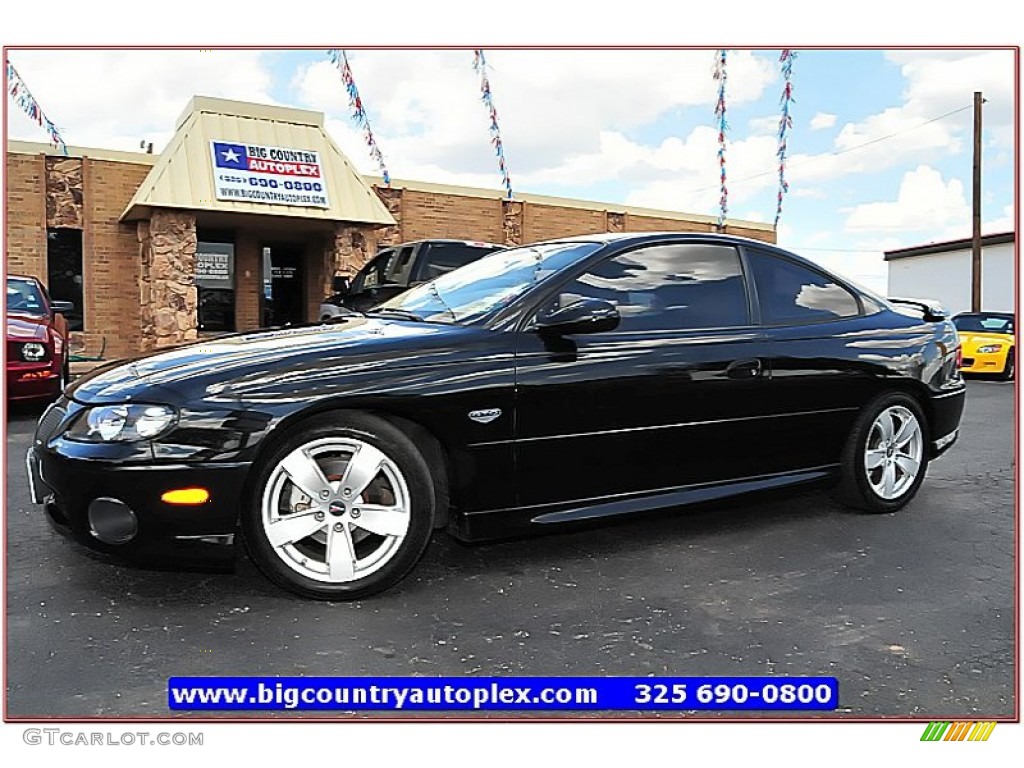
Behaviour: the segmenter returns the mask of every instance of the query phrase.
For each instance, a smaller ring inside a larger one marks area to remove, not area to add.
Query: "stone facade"
[[[195,340],[197,336],[197,288],[195,284],[195,258],[197,243],[195,216],[192,212],[156,209],[148,222],[140,221],[138,225],[139,254],[141,266],[140,297],[143,350],[157,349]]]
[[[504,238],[503,243],[507,246],[514,246],[523,244],[524,203],[512,200],[504,200],[502,204]]]
[[[377,241],[380,246],[394,245],[402,242],[402,190],[390,187],[374,186],[374,190],[389,212],[395,220],[395,225],[382,228],[378,237]]]
[[[334,239],[327,244],[328,257],[331,268],[325,271],[325,296],[331,293],[331,282],[334,274],[352,277],[377,251],[381,228],[371,225],[347,223],[338,223],[335,228]]]
[[[83,166],[81,158],[46,157],[46,205],[47,227],[83,229]]]

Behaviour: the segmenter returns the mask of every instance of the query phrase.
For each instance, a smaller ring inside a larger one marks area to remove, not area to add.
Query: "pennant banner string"
[[[340,49],[330,49],[328,53],[329,58],[339,71],[348,95],[353,121],[362,128],[364,140],[368,146],[371,159],[377,164],[383,178],[385,186],[390,186],[391,180],[383,155],[376,141],[366,112],[352,73],[345,51]]]
[[[493,100],[489,80],[487,74],[487,65],[483,49],[474,49],[474,69],[480,77],[480,85],[481,99],[487,110],[490,122],[491,143],[494,147],[502,177],[502,181],[507,193],[507,198],[512,199],[513,194],[502,142],[497,113]]]
[[[67,146],[57,127],[45,114],[10,61],[6,62],[7,85],[8,91],[12,99],[22,110],[26,115],[46,131],[53,146],[60,149],[64,155],[68,154]]]
[[[784,195],[789,192],[789,186],[785,176],[787,152],[787,142],[788,134],[792,127],[791,106],[794,101],[792,85],[792,71],[793,63],[797,55],[796,51],[789,49],[783,49],[780,56],[781,68],[784,83],[780,101],[780,115],[778,131],[778,146],[777,151],[778,163],[778,178],[777,207],[774,224],[777,230],[782,211]]]
[[[728,124],[726,118],[726,111],[727,53],[726,49],[720,49],[715,51],[715,64],[713,70],[713,77],[718,85],[718,95],[714,113],[717,119],[718,137],[718,149],[717,153],[720,173],[720,185],[719,214],[717,224],[719,230],[723,230],[728,210],[728,193],[726,167],[726,134],[728,130]]]

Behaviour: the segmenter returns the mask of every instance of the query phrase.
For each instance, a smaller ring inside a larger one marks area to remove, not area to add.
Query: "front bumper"
[[[26,461],[34,502],[43,503],[50,522],[83,544],[96,550],[154,564],[169,562],[226,565],[234,560],[233,542],[238,516],[239,502],[248,464],[120,464],[63,455],[59,439],[48,447],[36,446],[30,449]],[[130,509],[137,522],[136,530],[129,540],[119,544],[103,543],[90,525],[89,508],[98,499],[114,499]],[[209,491],[209,500],[204,504],[193,506],[171,505],[160,499],[166,491],[187,487],[202,487]]]
[[[12,401],[50,399],[54,399],[61,394],[60,385],[60,370],[50,362],[30,363],[14,361],[9,361],[7,367],[7,398]]]
[[[970,373],[981,374],[987,373],[991,374],[1000,373],[1005,369],[1007,356],[1006,350],[994,353],[980,354],[976,352],[969,353],[965,350],[960,370],[965,373]]]

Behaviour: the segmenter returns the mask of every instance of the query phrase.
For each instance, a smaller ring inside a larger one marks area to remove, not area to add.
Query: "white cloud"
[[[141,139],[153,142],[158,153],[173,134],[175,121],[195,94],[266,103],[274,103],[269,94],[271,81],[263,53],[256,51],[171,51],[149,50],[121,51],[39,51],[10,51],[10,59],[49,118],[57,124],[67,144],[137,151]],[[49,136],[10,102],[8,132],[10,138],[46,142]]]
[[[710,51],[523,51],[501,50],[488,53],[489,75],[514,186],[524,189],[539,181],[576,183],[595,179],[568,175],[592,170],[602,179],[616,178],[606,169],[634,166],[635,175],[654,174],[659,165],[672,165],[680,140],[668,140],[659,147],[643,147],[624,137],[627,133],[673,111],[697,109],[710,118],[715,96]],[[488,118],[480,100],[478,80],[469,51],[355,51],[349,58],[362,95],[371,107],[371,119],[378,142],[395,176],[413,178],[429,169],[443,169],[448,181],[484,179],[489,187],[497,184],[496,164],[488,136]],[[294,81],[294,92],[303,106],[327,111],[340,144],[346,145],[345,129],[358,138],[348,123],[348,106],[336,71],[329,62],[317,62],[300,70]],[[730,103],[737,106],[757,99],[777,75],[770,60],[749,52],[737,52],[730,60]],[[365,146],[352,157],[365,170]]]
[[[826,197],[825,193],[822,189],[813,187],[798,187],[796,188],[791,188],[788,194],[798,198],[821,199]]]
[[[812,182],[880,171],[902,165],[934,162],[939,158],[968,151],[973,118],[970,108],[931,123],[934,118],[971,104],[973,90],[985,92],[985,128],[992,146],[1013,148],[1014,60],[1013,51],[975,51],[955,52],[922,50],[910,52],[887,52],[887,58],[900,66],[906,82],[902,103],[882,110],[859,121],[844,123],[835,139],[833,152],[815,154],[791,154],[787,166],[787,177],[795,189]]]
[[[1016,219],[1012,205],[1007,205],[1002,210],[1002,215],[988,220],[983,220],[982,227],[983,234],[990,234],[1016,231]]]
[[[778,136],[779,124],[780,119],[778,115],[771,115],[752,118],[748,121],[749,134],[769,134],[774,136]]]
[[[837,119],[837,115],[833,114],[819,112],[812,117],[809,123],[811,130],[818,130],[830,128],[834,126]]]
[[[926,165],[922,165],[904,174],[895,200],[860,204],[851,209],[845,223],[847,231],[880,233],[893,232],[932,233],[936,234],[959,230],[969,222],[970,210],[963,184],[959,179],[944,180],[940,172]]]

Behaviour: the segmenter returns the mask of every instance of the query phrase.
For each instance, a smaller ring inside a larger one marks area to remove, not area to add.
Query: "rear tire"
[[[850,507],[870,513],[886,513],[898,511],[909,502],[917,492],[927,472],[929,443],[927,424],[918,402],[912,397],[903,393],[892,392],[882,394],[866,405],[857,417],[843,450],[841,460],[841,479],[836,491],[838,500]]]
[[[368,413],[348,411],[318,415],[291,428],[274,448],[253,467],[253,480],[243,502],[240,524],[246,548],[259,569],[278,586],[304,597],[327,600],[356,600],[384,590],[399,582],[420,559],[432,535],[435,513],[435,489],[430,470],[414,443],[391,423]]]

